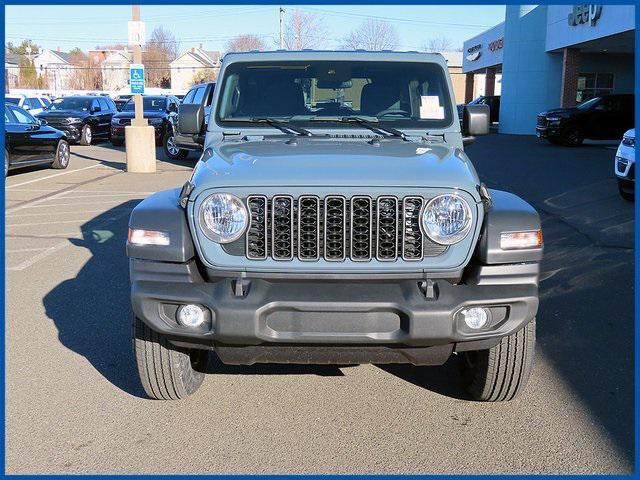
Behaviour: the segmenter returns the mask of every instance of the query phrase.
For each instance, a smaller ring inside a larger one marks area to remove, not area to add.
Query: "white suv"
[[[614,170],[616,176],[618,180],[618,188],[621,196],[626,200],[633,201],[635,188],[635,129],[630,129],[624,135],[622,141],[618,148],[615,159]]]

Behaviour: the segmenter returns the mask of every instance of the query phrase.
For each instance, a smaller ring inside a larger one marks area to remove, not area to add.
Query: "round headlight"
[[[246,207],[240,199],[233,195],[225,193],[214,193],[205,199],[200,208],[200,225],[207,237],[213,241],[219,243],[229,243],[234,241],[242,236],[248,223],[248,213]]]
[[[467,202],[460,196],[456,194],[443,194],[435,197],[428,202],[423,212],[422,221],[424,232],[430,239],[439,244],[446,245],[451,245],[459,242],[465,238],[471,229],[472,223],[472,219],[471,210]]]

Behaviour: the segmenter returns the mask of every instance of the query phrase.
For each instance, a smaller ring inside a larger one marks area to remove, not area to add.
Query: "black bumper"
[[[69,141],[73,142],[77,142],[81,139],[83,124],[74,124],[72,125],[51,125],[52,127],[65,133],[65,135]]]
[[[555,137],[559,135],[560,133],[560,127],[550,126],[542,127],[537,125],[536,130],[536,135],[540,138],[544,138]]]
[[[515,332],[534,317],[538,308],[537,285],[538,263],[470,267],[462,284],[454,285],[445,280],[435,280],[426,287],[422,279],[388,280],[380,279],[344,280],[311,278],[305,279],[226,278],[204,282],[193,261],[183,264],[130,260],[133,312],[153,329],[165,335],[176,345],[215,349],[224,362],[246,364],[257,362],[324,363],[393,363],[442,364],[453,350],[487,349],[504,336]],[[180,325],[175,317],[178,306],[187,303],[197,303],[210,310],[211,322],[207,327],[194,331]],[[490,307],[493,321],[481,331],[470,331],[457,313],[470,304]]]

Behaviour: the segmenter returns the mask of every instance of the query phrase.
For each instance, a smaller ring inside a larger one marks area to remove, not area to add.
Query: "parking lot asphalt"
[[[137,379],[131,346],[128,268],[124,249],[129,211],[152,192],[182,184],[189,176],[194,159],[173,163],[160,159],[157,174],[126,173],[124,152],[105,145],[73,148],[70,169],[62,171],[41,168],[12,172],[6,180],[6,469],[8,473],[438,473],[540,472],[555,473],[603,472],[626,473],[633,471],[633,298],[633,206],[619,198],[612,168],[615,149],[601,145],[571,149],[549,145],[530,137],[491,135],[466,148],[488,187],[509,190],[524,197],[541,212],[546,245],[540,293],[537,362],[526,393],[513,402],[490,405],[468,401],[458,386],[456,359],[441,367],[385,366],[364,365],[355,367],[264,365],[248,367],[224,366],[212,359],[204,386],[192,398],[178,402],[147,401]]]

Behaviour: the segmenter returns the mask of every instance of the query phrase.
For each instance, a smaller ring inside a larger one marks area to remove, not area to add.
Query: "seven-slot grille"
[[[263,195],[251,195],[246,200],[250,216],[250,224],[245,237],[246,258],[253,260],[263,260],[269,258],[276,260],[286,260],[317,261],[321,259],[333,262],[347,260],[362,262],[374,260],[383,261],[417,261],[444,253],[447,247],[433,242],[421,232],[420,215],[427,199],[417,196],[398,198],[394,196],[380,196],[376,198],[360,195],[348,198],[341,195],[328,195],[322,198],[314,195],[302,195],[296,198],[289,195],[275,195],[270,198]]]

